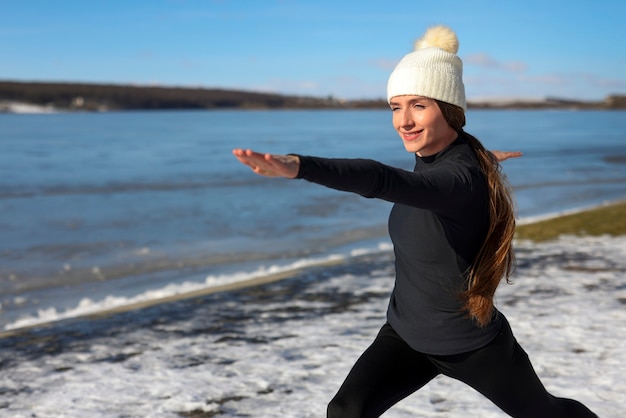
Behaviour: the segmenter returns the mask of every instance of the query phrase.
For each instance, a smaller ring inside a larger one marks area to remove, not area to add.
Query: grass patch
[[[518,225],[516,228],[516,238],[537,241],[546,241],[556,239],[562,235],[589,236],[610,235],[615,236],[626,235],[626,201],[587,210],[525,225]]]

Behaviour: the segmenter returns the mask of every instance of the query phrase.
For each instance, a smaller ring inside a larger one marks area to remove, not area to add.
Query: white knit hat
[[[456,55],[459,45],[456,35],[450,28],[443,26],[436,26],[428,29],[422,38],[414,42],[414,51],[406,55],[398,64],[389,78],[387,88],[387,99],[389,103],[394,96],[409,95],[417,95],[443,101],[460,107],[466,110],[466,102],[464,85],[462,79],[462,60]]]

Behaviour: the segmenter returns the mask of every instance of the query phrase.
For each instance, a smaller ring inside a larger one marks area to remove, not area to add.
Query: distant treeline
[[[468,103],[468,108],[483,109],[551,109],[582,109],[611,110],[622,110],[626,109],[626,95],[611,95],[606,97],[603,101],[581,101],[548,97],[547,99],[533,101],[523,100],[518,100],[490,102],[480,102]]]
[[[142,86],[93,84],[23,82],[0,81],[0,101],[17,102],[46,106],[62,109],[91,110],[135,110],[144,109],[148,110],[165,109],[275,109],[298,108],[372,108],[386,106],[384,100],[341,101],[331,97],[325,98],[290,96],[266,93],[216,89]]]
[[[95,84],[31,82],[0,81],[0,112],[4,103],[16,102],[49,107],[57,109],[95,111],[122,110],[193,109],[366,109],[383,109],[388,106],[384,99],[372,100],[342,100],[331,97],[322,98],[314,97],[290,96],[266,93],[217,89]],[[610,95],[605,100],[596,102],[568,100],[553,98],[536,101],[482,102],[468,103],[468,108],[494,109],[511,108],[521,109],[562,108],[591,109],[626,109],[626,95]]]

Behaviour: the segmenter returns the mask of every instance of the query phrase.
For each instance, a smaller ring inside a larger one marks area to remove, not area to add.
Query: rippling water
[[[0,227],[3,238],[0,242],[0,327],[27,315],[53,319],[58,312],[90,304],[94,306],[108,298],[160,297],[183,282],[210,283],[236,280],[242,272],[265,272],[277,267],[337,254],[348,256],[354,249],[376,251],[386,242],[386,222],[390,204],[340,193],[300,181],[256,177],[230,155],[233,147],[250,147],[269,152],[372,158],[411,170],[414,158],[405,152],[391,127],[389,111],[187,111],[177,112],[74,113],[34,115],[0,115],[0,170]],[[525,157],[503,163],[515,189],[520,217],[540,215],[626,198],[626,113],[618,112],[516,111],[469,111],[467,130],[480,138],[489,149],[523,150]],[[163,290],[147,297],[146,290]]]

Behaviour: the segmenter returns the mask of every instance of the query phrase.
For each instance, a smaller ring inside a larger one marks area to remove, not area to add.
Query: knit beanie
[[[438,100],[458,106],[466,111],[466,102],[464,85],[462,79],[462,61],[456,54],[458,50],[459,43],[455,33],[450,28],[443,26],[435,26],[428,29],[422,37],[414,42],[414,51],[403,57],[389,77],[387,88],[387,99],[389,103],[393,97],[403,95],[416,95]]]

